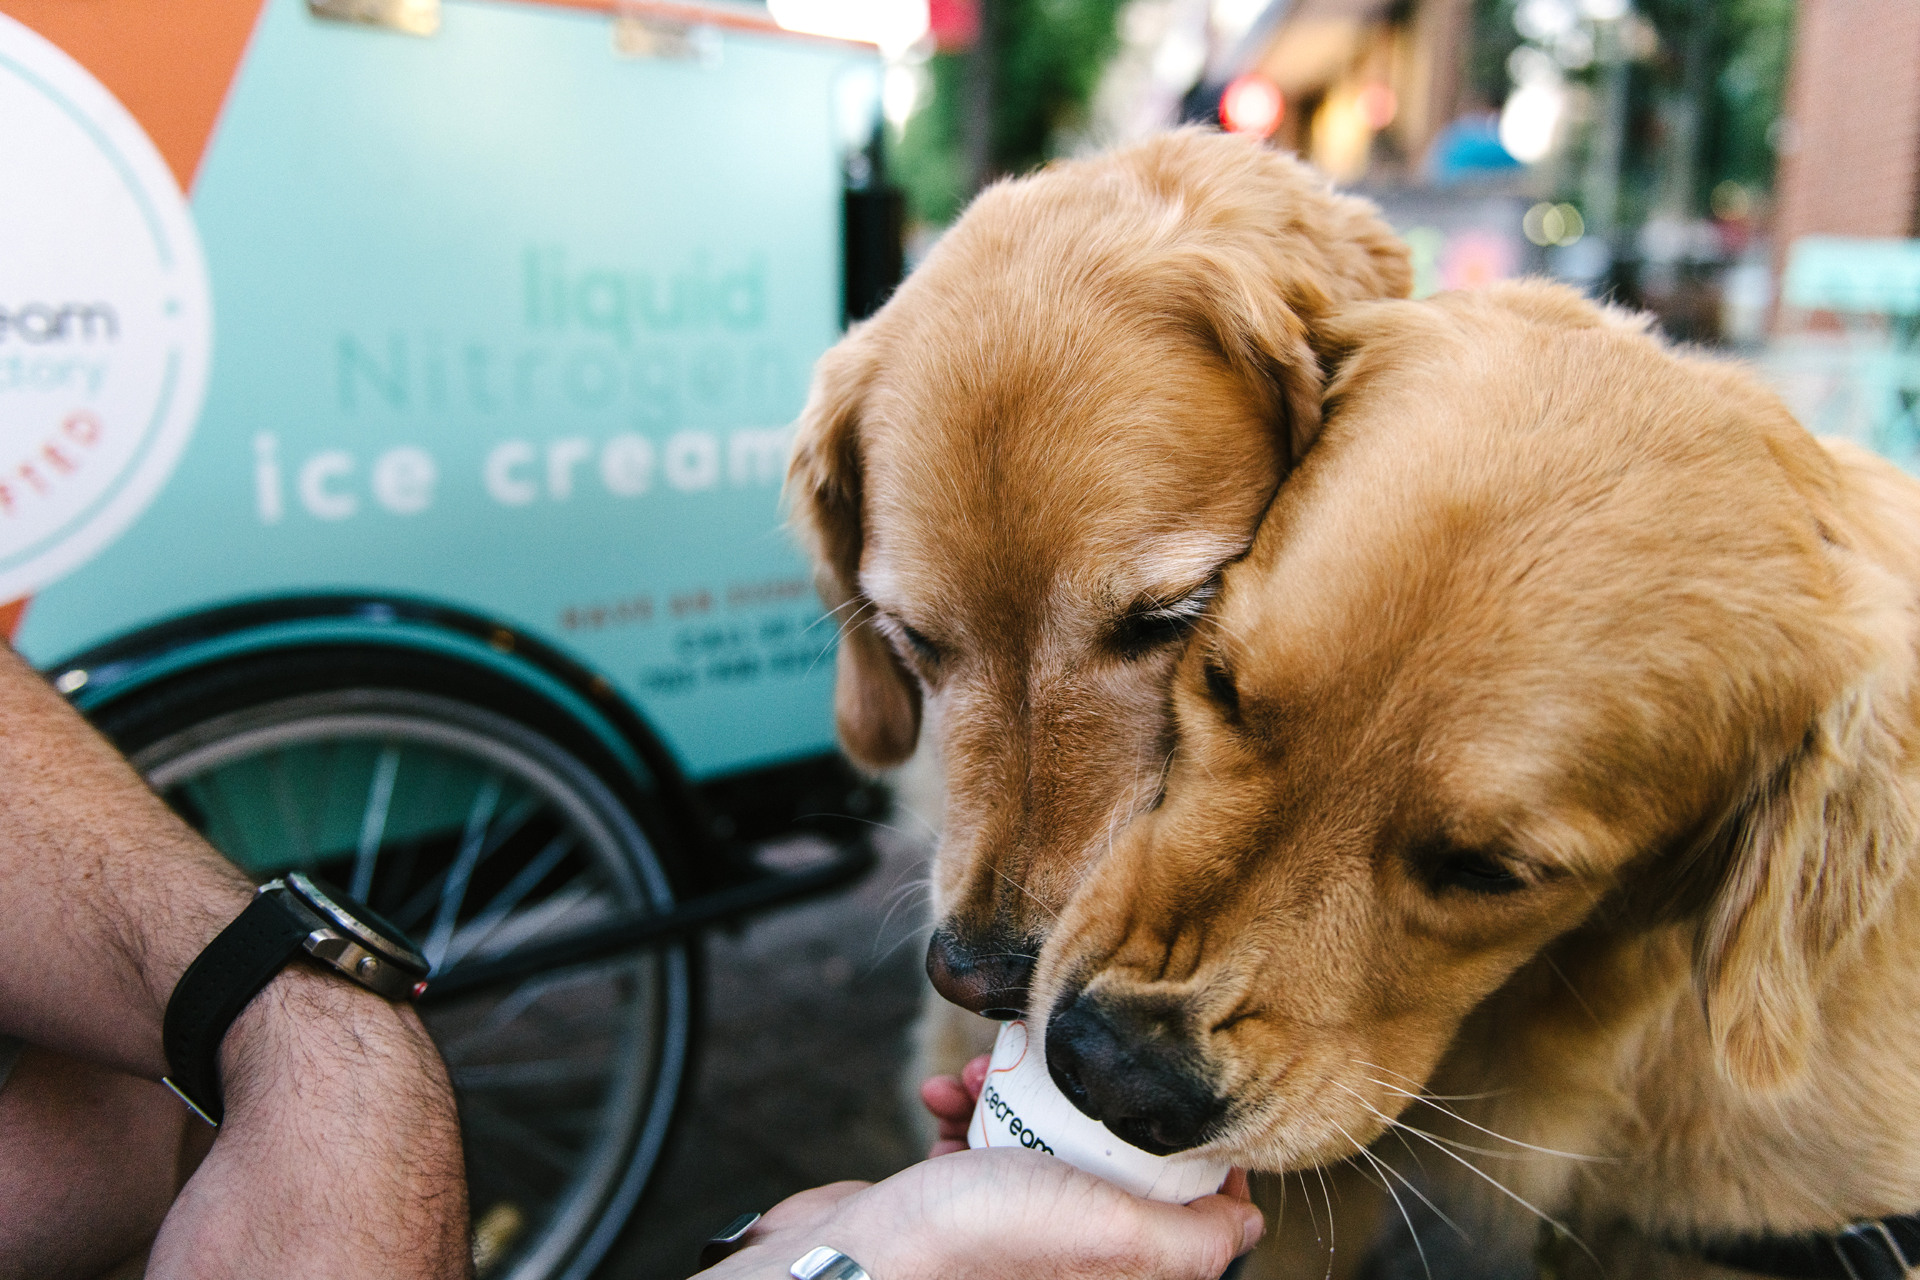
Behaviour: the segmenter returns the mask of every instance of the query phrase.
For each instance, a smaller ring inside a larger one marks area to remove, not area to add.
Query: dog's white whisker
[[[1057,923],[1059,919],[1058,913],[1024,886],[1009,876],[996,865],[993,869],[996,875],[1030,899],[1053,919]]]
[[[1441,1105],[1428,1096],[1410,1093],[1377,1080],[1370,1081],[1414,1101],[1430,1105],[1435,1110],[1455,1121],[1493,1138],[1533,1152],[1584,1162],[1599,1163],[1618,1163],[1618,1157],[1574,1153],[1540,1146],[1505,1135],[1469,1120],[1452,1109]],[[1476,1149],[1462,1145],[1462,1149]],[[1497,1153],[1505,1156],[1511,1153]]]
[[[1501,1097],[1510,1093],[1511,1089],[1498,1089],[1475,1094],[1455,1095],[1442,1095],[1425,1092],[1423,1082],[1386,1067],[1363,1059],[1351,1058],[1350,1062],[1354,1065],[1393,1076],[1413,1087],[1419,1097],[1448,1101],[1474,1101]],[[1373,1081],[1387,1087],[1395,1087],[1379,1081]]]
[[[1309,1216],[1310,1224],[1317,1241],[1326,1242],[1320,1231],[1318,1218],[1313,1209],[1311,1200],[1310,1187],[1303,1175],[1301,1180],[1303,1195],[1303,1203]]]
[[[1519,1152],[1484,1148],[1430,1132],[1392,1116],[1378,1109],[1360,1093],[1343,1084],[1335,1082],[1336,1086],[1354,1097],[1375,1116],[1387,1123],[1431,1141],[1442,1143],[1458,1150],[1502,1160],[1520,1160],[1526,1157]]]
[[[925,836],[937,840],[940,833],[938,828],[927,818],[916,809],[908,805],[895,801],[894,811],[899,814],[911,818],[925,828]]]
[[[1454,1160],[1496,1189],[1568,1238],[1592,1261],[1597,1269],[1605,1270],[1598,1257],[1581,1238],[1562,1222],[1540,1209],[1488,1173],[1458,1154],[1435,1142],[1435,1149]],[[1408,1130],[1432,1143],[1432,1137],[1415,1129]]]
[[[1402,1183],[1448,1226],[1461,1236],[1462,1240],[1471,1240],[1470,1235],[1457,1223],[1436,1205],[1414,1184],[1382,1161],[1369,1150],[1362,1149],[1362,1153],[1381,1167],[1401,1179]],[[1418,1166],[1424,1170],[1424,1166],[1420,1164],[1418,1155],[1404,1137],[1396,1132],[1398,1137]],[[1351,1144],[1359,1145],[1355,1139],[1336,1123],[1335,1127]],[[1401,1126],[1398,1121],[1389,1121],[1390,1129],[1397,1131]],[[1374,1115],[1381,1115],[1378,1111],[1374,1109]]]
[[[843,610],[870,603],[865,601],[861,598],[855,597],[824,611],[821,616],[801,630],[802,635],[818,626]]]
[[[1331,1275],[1332,1256],[1337,1247],[1337,1242],[1334,1223],[1334,1211],[1331,1192],[1328,1186],[1324,1170],[1316,1166],[1314,1170],[1320,1184],[1327,1216],[1327,1244],[1329,1256],[1328,1270]]]
[[[1383,1162],[1336,1125],[1342,1134],[1355,1148],[1356,1152],[1381,1173],[1380,1185],[1393,1201],[1407,1227],[1428,1280],[1433,1280],[1433,1274],[1416,1226],[1387,1175],[1391,1172]]]
[[[875,932],[875,948],[879,947],[881,939],[887,930],[895,913],[907,904],[911,891],[924,890],[931,894],[931,885],[923,882],[906,884],[896,889],[879,925]],[[921,934],[924,927],[917,926],[908,930],[895,942],[889,945],[876,959],[876,964],[884,960],[901,947]]]
[[[1550,953],[1543,951],[1541,957],[1553,974],[1557,977],[1568,992],[1597,1028],[1602,1025],[1601,1020],[1556,962]]]
[[[858,624],[864,611],[875,607],[870,601],[862,602],[862,608],[843,621],[837,630],[833,644],[823,645],[820,651],[809,664],[807,674],[810,674],[822,658],[832,651],[835,645],[844,640],[848,632]]]
[[[1604,1270],[1597,1256],[1571,1229],[1515,1192],[1498,1179],[1450,1148],[1457,1147],[1474,1153],[1495,1157],[1520,1158],[1513,1154],[1484,1151],[1438,1137],[1389,1116],[1375,1107],[1356,1091],[1335,1082],[1341,1088],[1353,1095],[1368,1110],[1390,1127],[1418,1137],[1477,1176],[1574,1242],[1596,1266]]]
[[[836,632],[836,642],[842,641],[850,631],[864,620],[864,615],[870,610],[877,612],[877,607],[870,602],[864,602],[860,608],[842,620]]]

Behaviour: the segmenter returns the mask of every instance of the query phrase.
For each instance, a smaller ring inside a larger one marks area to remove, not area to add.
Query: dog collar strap
[[[1693,1251],[1712,1262],[1735,1269],[1793,1280],[1903,1280],[1913,1266],[1920,1265],[1920,1214],[1910,1214],[1857,1223],[1833,1234],[1743,1239],[1707,1246]]]

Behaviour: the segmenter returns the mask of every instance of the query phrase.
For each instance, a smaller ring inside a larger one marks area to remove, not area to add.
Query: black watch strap
[[[163,1023],[163,1047],[171,1074],[163,1081],[206,1121],[217,1126],[225,1115],[219,1076],[219,1050],[228,1028],[246,1006],[301,949],[303,941],[318,924],[286,900],[287,890],[271,888],[256,895],[246,908],[202,952],[180,978],[169,999]]]

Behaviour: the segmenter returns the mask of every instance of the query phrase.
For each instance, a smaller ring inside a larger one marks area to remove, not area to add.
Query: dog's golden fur
[[[942,906],[974,936],[1037,941],[1078,880],[1085,862],[1157,789],[1167,738],[1166,688],[1178,650],[1178,616],[1136,646],[1122,632],[1161,609],[1195,613],[1221,565],[1243,553],[1279,481],[1317,431],[1322,380],[1310,339],[1318,316],[1346,300],[1405,294],[1411,281],[1405,251],[1368,204],[1333,194],[1310,169],[1247,140],[1185,130],[1105,158],[1061,164],[985,191],[885,307],[822,358],[800,426],[788,484],[795,526],[814,556],[821,593],[842,622],[835,707],[843,746],[866,766],[895,765],[913,752],[925,715],[944,761],[948,800],[936,879]]]
[[[1474,1234],[1487,1271],[1532,1253],[1537,1225],[1520,1199],[1572,1229],[1559,1261],[1635,1275],[1716,1273],[1672,1244],[1825,1229],[1920,1207],[1920,861],[1914,859],[1920,788],[1920,485],[1861,450],[1814,441],[1747,372],[1663,348],[1632,322],[1551,286],[1527,283],[1418,303],[1364,303],[1321,321],[1322,343],[1337,359],[1322,437],[1278,498],[1174,679],[1179,738],[1163,804],[1132,825],[1071,901],[1042,955],[1034,1006],[1075,992],[1156,1009],[1229,1106],[1212,1145],[1237,1161],[1272,1170],[1336,1160],[1371,1142],[1381,1160],[1421,1155],[1427,1194]],[[1395,1118],[1436,1135],[1389,1134]]]

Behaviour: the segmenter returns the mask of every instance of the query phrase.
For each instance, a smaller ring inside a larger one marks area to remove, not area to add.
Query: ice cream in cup
[[[1104,1125],[1081,1112],[1056,1087],[1047,1068],[1043,1047],[1023,1019],[1002,1024],[984,1085],[968,1129],[968,1145],[973,1148],[1017,1146],[1047,1152],[1136,1194],[1157,1201],[1184,1203],[1220,1190],[1232,1166],[1199,1152],[1159,1156],[1126,1143]]]

